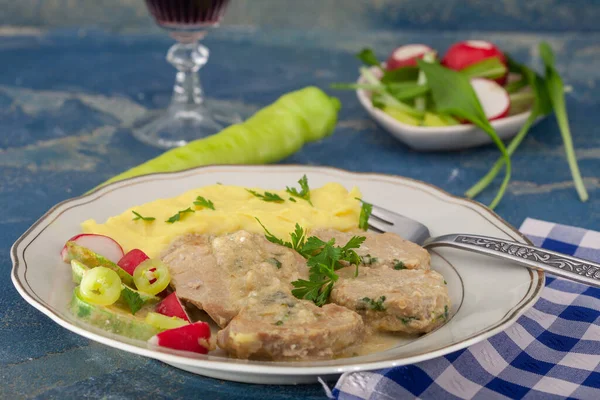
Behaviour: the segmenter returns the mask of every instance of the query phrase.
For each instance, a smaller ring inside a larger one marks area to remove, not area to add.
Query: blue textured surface
[[[5,277],[0,282],[0,370],[2,379],[0,398],[66,398],[112,394],[117,398],[168,398],[185,396],[207,398],[323,398],[323,390],[317,385],[290,387],[241,385],[194,376],[152,361],[94,344],[64,330],[21,300],[9,281],[9,247],[42,213],[59,201],[82,193],[104,180],[159,153],[133,139],[126,126],[147,107],[165,106],[169,97],[174,71],[163,59],[170,40],[162,35],[114,35],[70,30],[66,31],[3,33],[0,37],[0,174],[0,269]],[[374,46],[382,56],[399,43],[424,42],[443,50],[454,41],[468,37],[490,38],[522,60],[538,66],[535,49],[538,41],[545,38],[555,47],[561,72],[574,91],[567,97],[572,129],[591,200],[581,204],[572,186],[557,127],[551,118],[540,123],[515,155],[513,181],[497,212],[517,227],[526,216],[600,230],[600,141],[599,122],[600,34],[444,33],[348,33],[285,31],[239,28],[217,32],[206,41],[212,52],[210,61],[202,72],[206,92],[212,97],[242,102],[250,108],[264,106],[283,93],[313,83],[326,89],[331,82],[355,80],[358,66],[352,54],[365,45]],[[373,171],[402,175],[430,182],[459,195],[485,172],[498,153],[492,146],[464,152],[424,154],[413,152],[374,125],[350,92],[338,92],[344,106],[336,134],[322,142],[310,144],[285,162],[335,166],[355,171]],[[489,203],[494,193],[490,189],[479,200]]]

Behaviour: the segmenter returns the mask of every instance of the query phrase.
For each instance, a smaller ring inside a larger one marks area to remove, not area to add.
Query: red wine
[[[159,25],[166,26],[184,26],[188,25],[193,26],[213,25],[219,22],[230,0],[145,0],[148,8],[150,12],[154,17]]]

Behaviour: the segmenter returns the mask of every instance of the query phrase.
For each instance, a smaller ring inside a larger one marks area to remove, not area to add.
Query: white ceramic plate
[[[424,127],[411,125],[403,123],[390,116],[381,110],[373,107],[368,91],[360,89],[356,91],[358,99],[362,106],[379,125],[399,140],[415,150],[424,151],[441,151],[466,149],[492,143],[491,138],[479,128],[473,125],[460,125],[441,127]],[[530,115],[529,111],[490,122],[502,140],[508,140],[515,136]],[[364,83],[360,78],[357,83]]]
[[[175,173],[156,174],[114,183],[90,194],[62,202],[46,213],[12,246],[11,253],[13,263],[12,278],[14,285],[26,301],[65,328],[93,340],[118,349],[157,359],[190,372],[217,378],[242,382],[290,384],[316,381],[317,377],[328,379],[348,371],[370,370],[414,363],[440,356],[469,346],[505,329],[534,303],[544,285],[545,275],[498,260],[451,249],[444,249],[432,254],[432,267],[443,274],[447,281],[452,303],[451,318],[443,327],[419,338],[405,339],[399,337],[397,345],[385,351],[364,356],[326,361],[304,362],[263,362],[231,359],[218,355],[194,356],[148,348],[146,343],[117,336],[82,323],[69,313],[67,306],[74,286],[71,280],[70,268],[60,260],[59,252],[66,240],[80,231],[79,224],[89,217],[101,221],[128,208],[154,199],[174,196],[190,189],[219,182],[227,184],[279,189],[296,181],[303,174],[307,174],[311,186],[318,187],[328,182],[338,182],[349,188],[358,185],[366,200],[422,221],[429,226],[433,235],[461,232],[494,236],[527,243],[526,239],[490,210],[476,202],[455,197],[431,185],[405,178],[385,175],[353,173],[331,168],[300,166],[212,166]]]

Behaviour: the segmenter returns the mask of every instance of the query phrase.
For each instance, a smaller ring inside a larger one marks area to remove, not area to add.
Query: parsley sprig
[[[299,191],[295,188],[286,186],[286,192],[295,197],[297,197],[305,200],[312,206],[312,202],[310,198],[310,190],[307,179],[306,175],[302,175],[304,176],[297,182],[300,186],[301,190]]]
[[[246,189],[248,192],[266,202],[272,202],[281,203],[285,201],[285,200],[275,193],[273,193],[265,191],[263,195],[255,191],[248,189]]]
[[[168,219],[168,220],[164,221],[168,223],[173,223],[177,221],[179,221],[188,213],[192,213],[196,212],[189,207],[187,209],[179,211]]]
[[[301,279],[291,282],[294,287],[292,294],[298,298],[313,301],[316,305],[321,306],[327,302],[334,284],[340,277],[335,273],[339,269],[345,267],[349,264],[356,266],[355,276],[358,274],[358,266],[361,262],[361,258],[354,250],[359,248],[366,238],[361,236],[354,236],[343,246],[335,246],[335,238],[326,242],[315,236],[307,237],[305,231],[299,224],[295,224],[295,230],[290,235],[291,241],[285,241],[273,235],[257,217],[257,220],[264,230],[266,239],[273,243],[285,246],[296,251],[306,258],[309,269],[309,280]]]
[[[125,286],[124,287],[121,293],[121,297],[128,306],[132,314],[134,314],[142,308],[144,302],[139,294]]]
[[[213,203],[211,200],[207,200],[207,199],[201,196],[197,196],[196,200],[193,203],[194,205],[210,209],[215,210],[215,208]]]
[[[153,221],[156,219],[153,217],[145,217],[135,211],[132,211],[135,217],[132,219],[133,221],[140,220],[146,221],[151,222],[149,221]]]

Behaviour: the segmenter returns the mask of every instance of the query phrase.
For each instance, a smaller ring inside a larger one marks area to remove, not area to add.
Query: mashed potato
[[[127,210],[121,214],[110,218],[104,223],[88,220],[82,223],[82,228],[85,233],[105,234],[119,242],[126,252],[135,248],[141,249],[150,257],[156,257],[178,236],[193,233],[201,233],[221,234],[242,230],[258,233],[265,232],[255,219],[258,218],[272,234],[289,241],[289,233],[293,231],[296,223],[308,230],[319,228],[330,228],[342,231],[357,229],[361,206],[356,198],[362,196],[356,187],[348,192],[341,184],[329,183],[320,188],[310,191],[312,206],[304,199],[294,198],[297,202],[289,201],[290,195],[284,191],[268,190],[286,200],[282,203],[266,202],[248,192],[245,187],[218,185],[208,186],[192,190],[173,198],[156,200]],[[198,195],[213,202],[215,210],[200,207],[193,204]],[[165,222],[168,218],[189,207],[196,212],[182,214],[180,220],[173,223]],[[133,210],[145,217],[155,217],[154,221],[134,220]],[[262,194],[265,189],[251,189]]]

